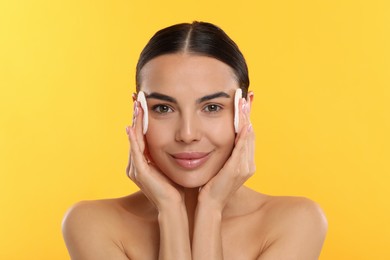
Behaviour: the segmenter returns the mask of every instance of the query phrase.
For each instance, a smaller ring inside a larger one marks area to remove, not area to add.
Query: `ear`
[[[254,97],[254,92],[252,91],[248,91],[247,95],[246,100],[247,101],[249,105],[249,109],[251,110],[252,104]]]

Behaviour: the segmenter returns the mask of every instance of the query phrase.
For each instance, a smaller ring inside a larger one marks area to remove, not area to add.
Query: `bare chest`
[[[256,216],[247,216],[229,220],[223,222],[221,231],[224,259],[245,260],[256,259],[263,249],[266,247],[267,235],[266,229],[261,226],[261,222],[257,220]],[[157,221],[147,221],[140,219],[126,223],[121,230],[120,237],[125,251],[129,259],[136,260],[140,259],[145,260],[154,260],[158,259],[159,243],[159,229]]]

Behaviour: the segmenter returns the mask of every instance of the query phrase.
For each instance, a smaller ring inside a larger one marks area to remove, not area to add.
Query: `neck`
[[[199,188],[186,188],[184,189],[185,197],[185,204],[187,212],[189,227],[191,242],[192,244],[192,241],[194,226],[196,208],[198,203],[198,200]]]

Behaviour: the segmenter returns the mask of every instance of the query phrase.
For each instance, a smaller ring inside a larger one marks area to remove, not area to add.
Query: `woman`
[[[131,147],[127,174],[141,190],[124,198],[78,203],[68,211],[63,224],[63,234],[72,259],[202,259],[318,259],[327,229],[327,223],[321,210],[314,202],[303,198],[266,196],[242,185],[255,172],[254,151],[254,135],[249,116],[254,92],[248,92],[249,81],[246,63],[243,56],[234,42],[220,28],[208,23],[194,22],[190,24],[179,24],[163,29],[154,35],[141,53],[136,70],[137,93],[145,92],[148,109],[144,111],[134,95],[134,111],[133,126],[126,128]],[[234,110],[234,96],[237,89],[241,89],[244,97],[239,99],[238,109]],[[238,134],[234,129],[234,113],[238,113]],[[144,125],[148,120],[146,135]]]

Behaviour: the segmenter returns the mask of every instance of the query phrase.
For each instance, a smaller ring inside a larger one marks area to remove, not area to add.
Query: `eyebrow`
[[[170,96],[155,92],[153,92],[148,95],[146,95],[146,99],[157,99],[173,103],[177,104],[177,100],[175,98],[171,97]]]
[[[223,97],[226,98],[230,98],[230,95],[226,94],[228,93],[222,92],[218,92],[216,93],[212,93],[214,94],[207,95],[198,99],[197,99],[196,103],[198,103],[198,104],[203,102],[217,98]]]
[[[153,92],[146,96],[147,99],[157,99],[173,103],[177,104],[178,103],[176,99],[167,95],[162,94],[157,92]],[[222,92],[218,92],[208,95],[207,95],[196,100],[196,103],[200,103],[217,98],[223,97],[224,98],[230,98],[230,95],[229,95],[225,92],[220,91]]]

